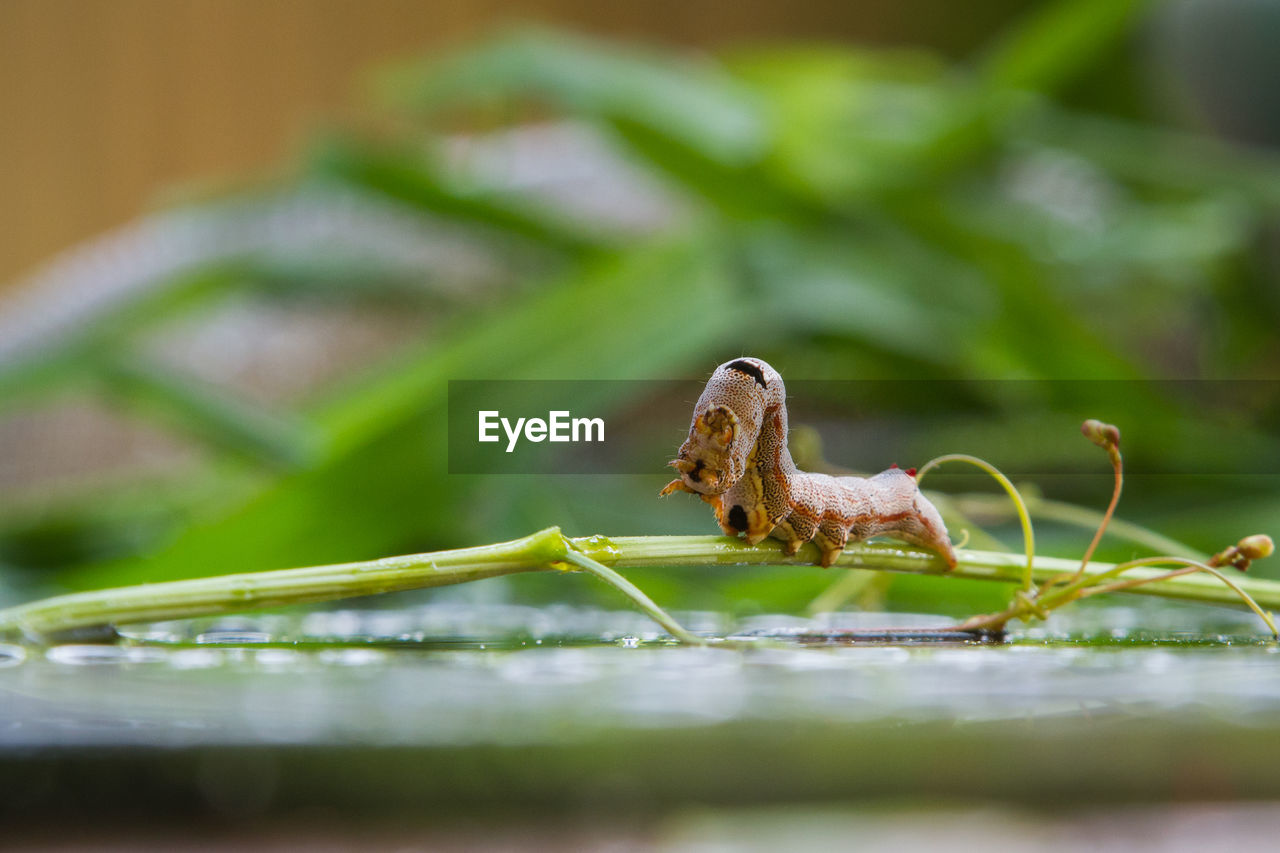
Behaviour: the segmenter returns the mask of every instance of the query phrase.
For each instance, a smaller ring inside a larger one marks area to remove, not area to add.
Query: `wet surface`
[[[1055,617],[1049,628],[1014,626],[1005,641],[965,639],[939,632],[947,619],[899,614],[843,614],[815,619],[767,614],[730,625],[721,614],[678,614],[691,630],[738,639],[735,649],[678,647],[638,613],[561,606],[541,607],[436,605],[401,611],[351,610],[159,624],[126,629],[116,644],[66,643],[46,648],[0,645],[0,747],[42,747],[143,745],[173,747],[256,744],[393,746],[554,745],[631,732],[697,730],[732,724],[768,727],[891,725],[1138,717],[1268,728],[1280,725],[1280,647],[1265,641],[1248,615],[1210,608],[1085,608]]]

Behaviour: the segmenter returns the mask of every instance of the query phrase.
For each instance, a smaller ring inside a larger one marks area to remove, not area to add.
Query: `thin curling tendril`
[[[993,465],[980,458],[965,454],[947,454],[927,461],[917,472],[916,479],[919,484],[928,472],[944,463],[953,462],[963,462],[978,467],[994,478],[1008,494],[1015,506],[1022,528],[1027,561],[1022,580],[1022,590],[1028,594],[1034,591],[1033,575],[1035,551],[1034,533],[1030,515],[1021,494],[1009,479]]]

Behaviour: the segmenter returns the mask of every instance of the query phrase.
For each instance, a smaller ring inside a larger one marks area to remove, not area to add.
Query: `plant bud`
[[[1108,424],[1096,419],[1088,419],[1082,425],[1081,430],[1083,435],[1098,446],[1109,450],[1114,448],[1118,449],[1120,442],[1120,433],[1116,426]]]
[[[1232,566],[1242,571],[1247,570],[1253,560],[1268,557],[1274,552],[1274,543],[1269,536],[1262,534],[1256,534],[1242,539],[1235,545],[1229,547],[1211,558],[1208,564],[1213,567]]]
[[[1274,542],[1270,537],[1264,534],[1257,534],[1241,539],[1236,546],[1240,554],[1250,560],[1266,558],[1274,552]]]

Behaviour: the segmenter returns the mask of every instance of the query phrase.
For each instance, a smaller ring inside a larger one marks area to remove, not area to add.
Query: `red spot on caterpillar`
[[[890,466],[891,469],[896,469],[900,466],[896,463],[892,463]]]
[[[913,467],[906,469],[906,473],[908,476],[915,477],[917,473],[917,469]]]

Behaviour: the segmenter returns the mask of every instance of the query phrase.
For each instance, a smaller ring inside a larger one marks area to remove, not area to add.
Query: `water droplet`
[[[627,648],[637,648],[640,642],[639,638],[634,636],[628,636],[617,639],[617,643],[620,647]]]

